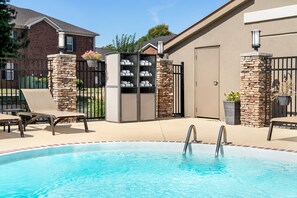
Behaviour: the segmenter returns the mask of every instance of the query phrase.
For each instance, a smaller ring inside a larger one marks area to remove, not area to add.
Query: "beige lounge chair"
[[[4,114],[0,114],[0,122],[4,123],[9,122],[17,122],[19,127],[21,137],[24,137],[23,129],[22,125],[22,121],[20,117],[18,116]]]
[[[295,124],[297,124],[297,117],[277,117],[279,118],[274,118],[270,120],[270,124],[268,133],[267,138],[268,142],[269,141],[271,140],[272,132],[274,124],[279,123]]]
[[[55,135],[55,131],[54,126],[55,128],[56,124],[63,120],[67,118],[75,117],[78,118],[82,118],[84,121],[85,132],[88,132],[88,125],[87,127],[86,117],[84,113],[71,112],[61,111],[58,110],[56,105],[48,89],[21,89],[22,92],[30,110],[30,112],[20,113],[18,114],[21,115],[27,115],[32,116],[30,120],[24,124],[24,130],[27,125],[35,121],[36,119],[41,118],[47,118],[49,119],[52,130],[52,134]]]

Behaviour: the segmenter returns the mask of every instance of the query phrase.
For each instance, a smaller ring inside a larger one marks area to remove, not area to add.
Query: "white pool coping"
[[[10,153],[2,154],[0,156],[0,164],[3,164],[21,160],[45,156],[59,154],[72,153],[76,153],[92,151],[96,151],[100,152],[107,151],[139,151],[180,152],[181,154],[185,143],[169,142],[103,142],[101,143],[96,143],[80,144],[51,146],[43,148],[38,148]],[[224,145],[223,148],[225,156],[233,156],[253,158],[257,158],[271,160],[276,160],[286,162],[297,163],[297,153],[280,151],[262,149],[246,147]],[[192,153],[201,153],[214,154],[215,149],[216,145],[206,144],[192,144]]]

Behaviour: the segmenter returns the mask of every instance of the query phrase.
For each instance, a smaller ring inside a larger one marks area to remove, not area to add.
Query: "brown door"
[[[195,49],[195,116],[198,117],[219,118],[219,88],[220,84],[219,79],[219,47],[217,46],[215,47],[211,47],[199,48]]]

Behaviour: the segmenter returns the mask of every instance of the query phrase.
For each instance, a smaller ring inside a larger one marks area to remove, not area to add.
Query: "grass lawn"
[[[11,89],[7,88],[9,89],[0,89],[0,94],[17,94],[18,93],[18,89]]]

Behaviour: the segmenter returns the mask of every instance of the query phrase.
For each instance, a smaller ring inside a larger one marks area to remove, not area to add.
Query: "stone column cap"
[[[172,64],[173,62],[173,60],[165,59],[158,59],[157,62],[160,62],[162,64]]]
[[[74,54],[62,54],[58,53],[60,54],[52,54],[47,56],[47,58],[64,57],[71,58],[76,58],[76,55]]]
[[[266,53],[255,51],[252,52],[242,53],[239,55],[242,57],[257,56],[271,57],[274,55],[271,53]]]

